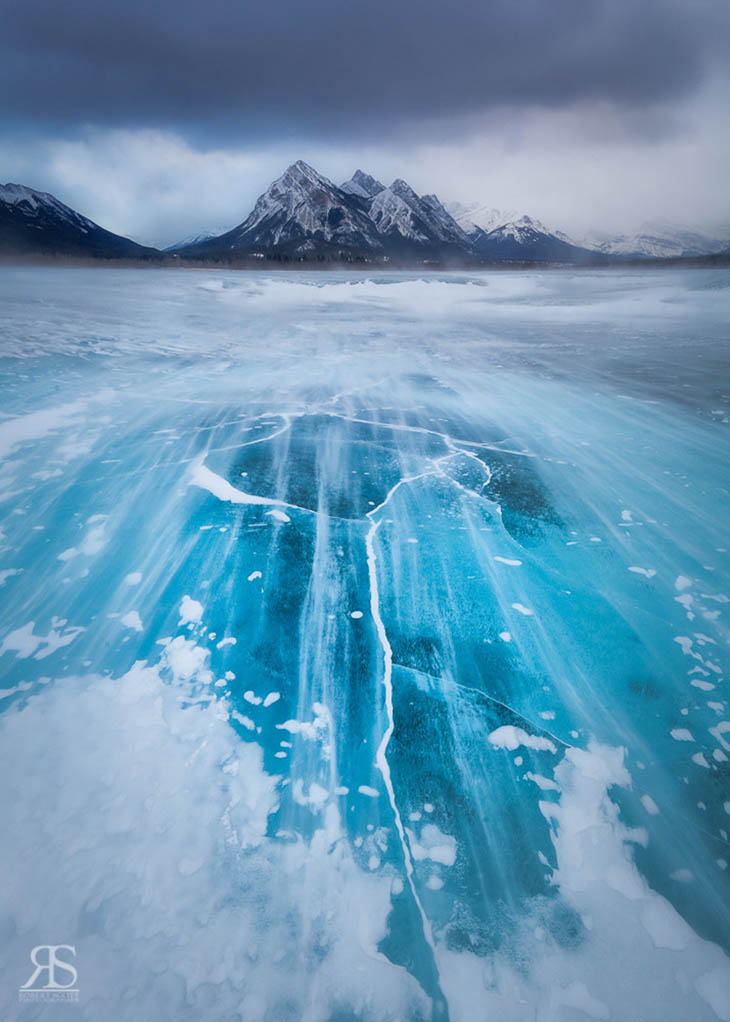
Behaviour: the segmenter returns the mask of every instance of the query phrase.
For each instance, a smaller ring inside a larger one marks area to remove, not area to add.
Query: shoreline
[[[0,255],[0,267],[17,266],[100,268],[163,269],[190,270],[280,272],[334,272],[338,271],[392,273],[467,273],[509,271],[590,271],[689,269],[716,269],[730,268],[730,253],[720,253],[708,256],[655,259],[634,259],[572,263],[529,261],[471,262],[459,263],[427,261],[423,262],[378,262],[362,260],[343,261],[337,260],[280,260],[275,258],[222,261],[182,259],[166,256],[136,259],[13,253]]]

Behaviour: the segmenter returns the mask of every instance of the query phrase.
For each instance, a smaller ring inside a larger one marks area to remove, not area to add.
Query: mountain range
[[[594,250],[612,255],[639,258],[669,258],[696,257],[727,250],[730,244],[727,235],[710,235],[689,228],[666,222],[648,221],[632,234],[612,236],[604,232],[595,231],[588,234],[582,239],[582,244]]]
[[[290,260],[331,258],[343,261],[443,263],[449,264],[505,262],[577,263],[606,262],[607,256],[576,244],[558,232],[551,232],[537,220],[524,216],[482,226],[463,212],[470,207],[448,208],[433,194],[419,196],[402,178],[387,186],[360,170],[338,187],[301,160],[294,164],[260,196],[248,218],[228,232],[175,248],[179,258],[227,261],[234,259],[272,259]]]
[[[337,186],[303,161],[296,161],[257,200],[251,213],[233,229],[205,231],[159,251],[109,232],[49,194],[14,184],[0,186],[0,255],[29,255],[128,259],[165,262],[184,261],[260,265],[262,261],[295,262],[318,261],[372,263],[384,265],[425,264],[451,265],[538,264],[604,265],[642,259],[690,258],[730,252],[730,237],[709,237],[695,231],[666,224],[647,224],[630,237],[595,233],[576,240],[528,215],[498,210],[481,204],[442,203],[435,194],[418,195],[402,178],[387,185],[358,169],[350,179]]]

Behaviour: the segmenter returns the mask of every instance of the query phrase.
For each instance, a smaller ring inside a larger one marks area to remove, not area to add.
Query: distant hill
[[[601,232],[593,232],[585,236],[582,243],[587,247],[605,254],[636,259],[644,258],[659,259],[696,257],[714,254],[730,248],[730,231],[720,234],[709,235],[686,226],[665,222],[646,222],[635,233],[620,235],[611,235]]]

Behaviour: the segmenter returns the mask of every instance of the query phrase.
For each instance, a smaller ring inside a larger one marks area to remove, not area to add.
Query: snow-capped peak
[[[366,214],[349,200],[347,194],[303,161],[299,160],[288,168],[258,199],[252,212],[246,220],[222,239],[226,248],[274,247],[285,244],[303,246],[308,238],[353,249],[381,247],[377,232]]]
[[[521,242],[534,240],[537,235],[556,239],[566,244],[575,246],[576,242],[565,233],[546,225],[541,221],[528,215],[523,215],[498,226],[488,233],[488,237],[498,237],[512,240],[517,242]]]
[[[290,216],[301,206],[322,200],[326,196],[333,197],[337,190],[335,186],[302,160],[293,164],[278,178],[270,186],[258,199],[251,214],[243,226],[248,230],[252,228],[275,212],[284,212]]]
[[[13,206],[20,206],[25,214],[34,217],[41,214],[50,215],[56,219],[60,219],[86,230],[98,226],[90,220],[63,203],[50,193],[37,191],[26,186],[13,183],[8,183],[0,186],[0,202]]]
[[[552,234],[545,225],[540,221],[527,215],[524,215],[520,217],[503,224],[494,229],[493,233],[499,232],[505,236],[510,236],[516,239],[528,232],[534,232],[544,234]]]
[[[13,183],[7,183],[0,186],[0,200],[9,204],[14,204],[27,201],[30,205],[34,206],[40,203],[48,203],[53,201],[53,197],[48,193],[38,192],[25,186]]]
[[[402,179],[395,179],[390,187],[391,192],[400,198],[409,205],[417,207],[420,201],[420,199],[416,192]]]
[[[298,160],[287,168],[283,175],[273,184],[275,185],[279,182],[289,187],[306,187],[324,184],[331,186],[331,183],[312,167],[302,160]]]
[[[428,242],[429,238],[423,224],[415,217],[413,208],[399,195],[394,192],[392,188],[385,188],[373,198],[369,211],[370,216],[380,234],[389,235],[398,235],[406,240],[416,242],[420,244]]]
[[[457,246],[465,249],[469,247],[469,240],[435,195],[420,196],[403,179],[396,179],[389,188],[384,189],[371,200],[369,212],[380,233],[393,236],[397,235],[410,242],[443,246]]]
[[[349,180],[340,185],[341,190],[349,194],[368,199],[373,197],[386,188],[380,181],[358,169]]]

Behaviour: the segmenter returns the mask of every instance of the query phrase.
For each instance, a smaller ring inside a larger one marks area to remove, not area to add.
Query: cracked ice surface
[[[0,728],[3,901],[2,1018],[56,1019],[58,1005],[17,1003],[36,944],[75,945],[80,1017],[89,1020],[373,1020],[698,1022],[730,1019],[728,606],[728,442],[730,277],[724,272],[510,274],[428,277],[5,268],[0,276],[2,413],[0,417]]]

